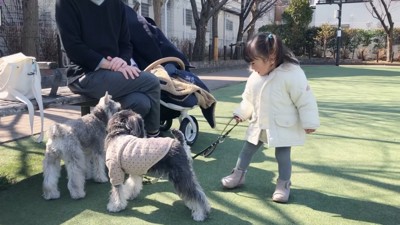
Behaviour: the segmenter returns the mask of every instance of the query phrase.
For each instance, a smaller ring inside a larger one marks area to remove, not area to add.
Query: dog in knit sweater
[[[68,187],[71,198],[76,199],[84,198],[86,194],[84,190],[85,180],[92,178],[95,182],[104,183],[108,181],[106,170],[105,161],[104,142],[106,135],[106,128],[108,121],[112,115],[121,109],[120,104],[112,100],[112,96],[107,93],[99,101],[90,114],[88,114],[78,119],[68,121],[64,123],[57,123],[49,127],[47,132],[48,138],[46,145],[45,157],[43,161],[43,197],[47,200],[60,198],[60,192],[57,186],[61,168],[60,161],[63,160],[68,174]]]
[[[192,216],[195,221],[202,221],[206,219],[211,209],[209,203],[205,194],[197,179],[192,167],[192,162],[190,149],[187,145],[183,134],[180,130],[172,129],[171,132],[175,138],[166,137],[150,138],[145,137],[144,121],[140,115],[130,110],[123,110],[113,115],[108,123],[105,143],[106,155],[106,165],[109,171],[110,182],[112,187],[107,208],[109,212],[117,212],[125,209],[127,205],[127,200],[132,200],[138,196],[143,186],[143,175],[150,173],[155,175],[168,177],[168,181],[172,182],[178,195],[192,212]],[[125,181],[125,174],[129,175]]]

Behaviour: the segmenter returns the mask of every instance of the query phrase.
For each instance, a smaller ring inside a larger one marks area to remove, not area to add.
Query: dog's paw
[[[107,210],[110,212],[119,212],[125,209],[126,207],[126,203],[125,205],[121,204],[116,204],[109,202],[107,205]]]
[[[207,201],[205,204],[192,204],[186,205],[191,209],[192,215],[193,220],[198,221],[204,221],[208,216],[211,210],[211,208]]]
[[[139,192],[135,192],[131,193],[128,197],[128,200],[134,200],[136,198],[138,198],[136,197],[140,194],[140,190]]]
[[[85,180],[89,180],[93,178],[91,177],[93,177],[91,173],[87,172],[85,174]]]
[[[47,191],[43,193],[43,198],[47,200],[56,199],[60,198],[60,193],[57,189],[56,191]]]
[[[83,191],[79,192],[71,192],[70,194],[72,199],[80,199],[85,197],[86,193]]]
[[[199,222],[203,221],[207,218],[207,214],[205,212],[201,211],[193,211],[192,214],[193,221],[194,220]]]
[[[105,175],[101,175],[103,176],[96,176],[94,179],[94,181],[100,183],[104,183],[108,182],[108,177]]]

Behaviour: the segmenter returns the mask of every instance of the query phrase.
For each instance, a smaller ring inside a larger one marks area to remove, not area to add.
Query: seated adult
[[[149,137],[159,135],[160,119],[160,87],[158,78],[151,73],[143,72],[137,67],[131,65],[132,49],[126,13],[125,5],[122,1],[108,0],[81,0],[77,1],[65,0],[56,0],[56,21],[64,49],[71,62],[67,69],[68,85],[72,92],[98,99],[105,95],[106,90],[116,100],[120,102],[124,109],[129,108],[142,115],[145,121],[145,127]]]
[[[153,62],[161,58],[166,57],[171,57],[171,56],[179,58],[184,62],[186,69],[190,68],[190,64],[187,58],[165,35],[156,25],[152,19],[147,17],[146,18],[138,14],[130,7],[126,5],[126,13],[127,15],[131,38],[131,43],[133,47],[132,57],[137,64],[140,69],[144,69]]]

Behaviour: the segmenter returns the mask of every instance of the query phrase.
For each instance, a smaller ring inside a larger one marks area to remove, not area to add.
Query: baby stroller
[[[182,60],[176,57],[166,57],[155,61],[145,68],[144,71],[153,72],[160,80],[161,91],[160,112],[161,125],[160,129],[163,131],[169,130],[173,124],[173,119],[178,118],[180,123],[179,130],[183,132],[188,145],[194,144],[197,139],[199,131],[199,128],[197,120],[194,116],[189,115],[189,111],[195,107],[200,106],[202,113],[211,127],[215,128],[215,120],[214,113],[216,104],[216,100],[209,92],[209,90],[205,84],[195,75],[189,71],[183,69],[186,67]],[[177,68],[178,65],[180,69]]]

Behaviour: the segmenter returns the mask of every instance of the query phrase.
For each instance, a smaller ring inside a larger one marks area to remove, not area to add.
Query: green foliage
[[[309,25],[312,20],[313,11],[310,7],[309,2],[308,0],[294,0],[290,1],[289,5],[285,10],[282,16],[283,21],[291,26],[296,26],[300,28],[305,28]]]
[[[372,42],[373,32],[370,30],[360,30],[358,34],[360,38],[360,43],[358,53],[358,58],[362,59],[360,60],[365,60],[366,55],[368,52],[368,47]]]
[[[334,28],[329,24],[322,24],[315,37],[315,39],[319,45],[321,48],[322,46],[323,55],[324,59],[326,56],[326,52],[328,47],[331,47],[331,44],[334,43],[335,37],[335,28]]]
[[[333,56],[336,51],[336,32],[337,28],[329,24],[323,24],[319,27],[311,27],[304,29],[301,37],[295,37],[293,29],[289,24],[284,24],[280,25],[275,24],[271,25],[262,26],[259,30],[259,32],[271,32],[276,34],[281,37],[284,43],[293,50],[296,56],[300,56],[305,52],[309,55],[319,57],[323,56],[329,51]],[[354,58],[355,56],[363,61],[368,60],[367,55],[371,52],[377,55],[377,57],[381,59],[385,58],[386,35],[383,29],[367,30],[346,28],[342,30],[341,47],[341,58]],[[400,29],[394,29],[394,43],[400,44]],[[298,43],[293,44],[294,39],[298,41]],[[398,60],[400,61],[400,55]]]
[[[330,39],[335,38],[335,33],[336,29],[329,24],[322,24],[316,35],[315,40],[322,44]]]
[[[302,54],[305,50],[304,46],[307,44],[306,39],[306,29],[312,20],[313,11],[310,7],[308,0],[292,0],[287,7],[282,15],[282,18],[284,22],[289,28],[291,35],[287,36],[286,45],[293,50],[294,53],[298,55]]]
[[[313,50],[316,46],[317,43],[316,42],[314,39],[315,35],[316,36],[320,29],[319,27],[313,27],[306,29],[305,36],[305,42],[307,50],[307,53],[309,57],[312,57],[313,55]]]
[[[353,29],[347,28],[343,30],[342,43],[342,47],[346,50],[347,50],[352,54],[352,58],[354,57],[355,51],[359,45],[360,45],[362,40],[361,35],[361,29]],[[345,54],[342,58],[347,58]],[[345,51],[346,53],[344,54],[348,53]]]
[[[393,33],[394,40],[392,41],[394,41],[393,44],[400,44],[400,28],[394,28]]]
[[[287,37],[291,35],[289,35],[290,32],[289,27],[285,24],[280,25],[272,24],[270,25],[266,25],[259,28],[259,32],[269,32],[273,33],[277,35],[282,39],[285,44],[287,44],[285,40],[287,40]]]

